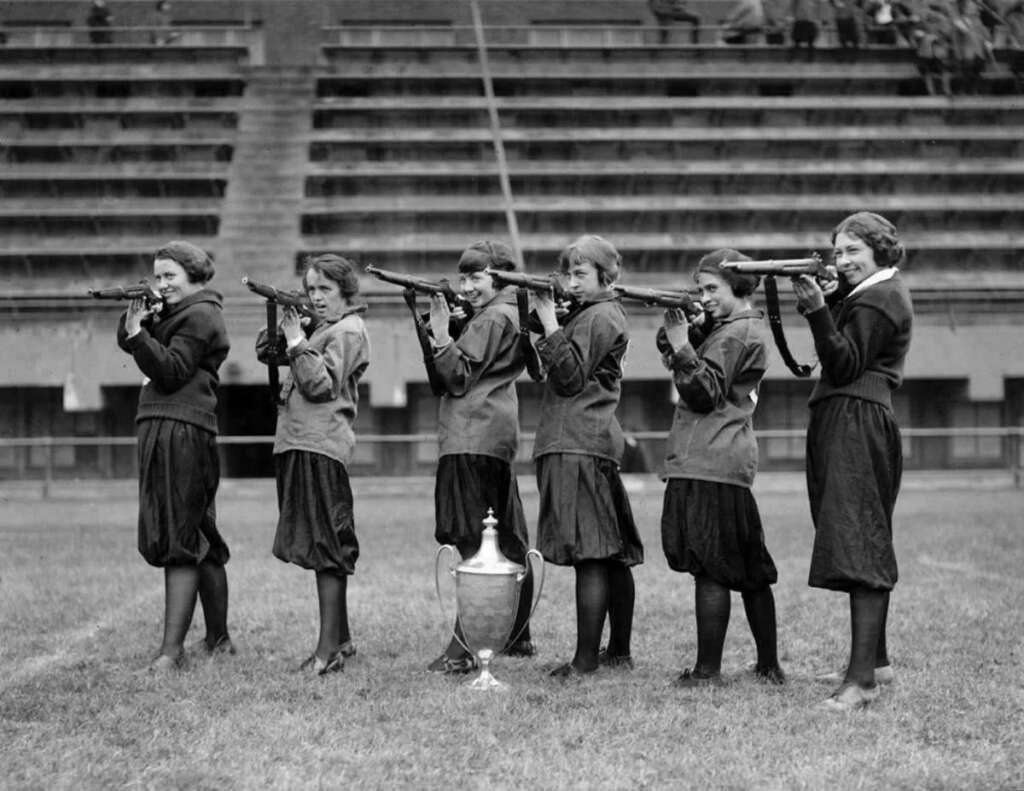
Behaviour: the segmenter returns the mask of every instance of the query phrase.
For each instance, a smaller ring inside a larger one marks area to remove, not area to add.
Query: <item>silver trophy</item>
[[[435,558],[435,578],[437,595],[443,612],[451,624],[450,614],[446,612],[441,591],[441,559],[447,552],[453,556],[447,571],[455,578],[457,617],[465,642],[454,634],[464,648],[477,658],[481,668],[480,675],[468,684],[473,689],[503,689],[508,686],[494,678],[489,669],[492,658],[508,644],[518,608],[522,584],[528,572],[527,568],[506,558],[498,547],[496,524],[492,509],[488,509],[481,537],[481,546],[476,554],[456,565],[457,549],[451,544],[440,546]],[[528,565],[533,557],[535,583],[530,615],[531,620],[542,591],[544,574],[543,557],[537,549],[530,549],[525,557]]]

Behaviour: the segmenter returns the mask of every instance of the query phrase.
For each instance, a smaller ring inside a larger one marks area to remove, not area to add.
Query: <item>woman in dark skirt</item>
[[[682,672],[675,684],[690,687],[720,684],[722,653],[731,610],[731,590],[740,591],[757,652],[755,675],[768,683],[781,684],[786,680],[778,663],[774,598],[770,586],[777,581],[776,568],[767,548],[757,505],[751,490],[759,456],[752,425],[759,384],[767,369],[769,340],[762,313],[752,307],[751,298],[760,277],[721,269],[722,262],[751,260],[734,250],[719,249],[701,258],[695,276],[705,311],[692,325],[681,308],[668,310],[658,344],[679,396],[668,441],[664,475],[667,482],[661,525],[663,548],[670,568],[693,575],[698,646],[695,666]]]
[[[809,400],[811,413],[807,437],[807,483],[815,536],[808,584],[849,594],[852,629],[850,656],[846,671],[820,677],[840,684],[824,704],[830,709],[844,711],[864,706],[879,696],[878,684],[893,680],[893,671],[887,654],[886,627],[890,595],[898,576],[892,538],[892,516],[902,474],[901,436],[892,410],[891,393],[902,383],[904,362],[911,341],[913,312],[910,295],[896,268],[905,255],[894,226],[885,218],[869,212],[859,212],[844,219],[833,231],[834,256],[845,294],[828,305],[819,284],[808,275],[793,279],[798,306],[810,325],[822,373]]]
[[[591,673],[601,665],[632,668],[630,645],[635,597],[631,567],[643,562],[643,548],[619,474],[624,445],[622,431],[615,415],[621,392],[622,362],[629,340],[626,316],[611,288],[621,269],[621,257],[615,247],[599,236],[582,236],[562,251],[558,268],[576,307],[560,323],[553,297],[539,294],[533,301],[544,332],[536,347],[547,375],[534,451],[540,497],[538,547],[547,562],[574,568],[576,576],[577,643],[573,659],[551,672],[561,679]],[[606,615],[610,629],[608,646],[599,649]]]
[[[215,272],[207,252],[185,241],[173,241],[156,251],[153,269],[158,302],[134,300],[120,320],[117,335],[118,345],[132,356],[145,377],[137,410],[139,474],[138,547],[146,562],[165,570],[165,615],[162,645],[150,668],[158,673],[180,667],[184,658],[183,642],[190,626],[198,594],[205,616],[206,634],[198,649],[207,653],[235,653],[227,628],[228,588],[225,566],[230,552],[216,525],[215,497],[219,481],[219,465],[216,440],[218,369],[228,354],[229,342],[222,315],[222,296],[205,286]]]
[[[347,579],[354,572],[359,549],[354,526],[353,499],[347,472],[356,441],[352,427],[357,415],[358,383],[369,362],[369,339],[360,313],[364,307],[351,304],[359,287],[353,264],[338,255],[326,254],[308,260],[303,279],[304,289],[317,315],[314,324],[304,326],[296,309],[286,308],[280,327],[284,361],[290,367],[282,383],[274,449],[279,511],[279,519],[273,547],[275,557],[315,572],[320,622],[318,643],[313,653],[298,666],[300,671],[322,676],[343,670],[346,658],[355,654],[347,613]],[[267,338],[265,329],[257,340],[257,357],[267,362]]]
[[[483,241],[470,245],[461,255],[458,267],[461,293],[474,312],[455,340],[450,336],[450,310],[444,297],[436,294],[431,303],[430,322],[435,350],[433,364],[445,390],[439,404],[439,436],[440,454],[435,483],[435,537],[439,544],[453,544],[464,559],[476,553],[480,547],[483,522],[489,509],[494,510],[500,548],[505,556],[518,563],[525,563],[529,539],[513,466],[518,446],[518,402],[515,385],[526,364],[520,344],[519,319],[513,287],[500,288],[485,270],[520,271],[511,249],[501,242]],[[532,574],[527,575],[520,590],[519,607],[505,654],[522,658],[535,654],[527,620],[532,602]],[[452,639],[442,655],[427,665],[431,672],[464,673],[473,669],[475,660],[467,651],[457,622]]]

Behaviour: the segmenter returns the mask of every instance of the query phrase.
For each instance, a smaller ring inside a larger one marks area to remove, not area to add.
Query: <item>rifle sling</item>
[[[280,389],[279,372],[277,364],[277,358],[280,351],[278,347],[277,318],[277,303],[272,300],[266,300],[266,306],[268,354],[267,368],[271,402],[275,411],[280,403]]]
[[[516,299],[519,317],[519,348],[524,358],[527,372],[533,380],[539,382],[543,380],[544,376],[536,350],[531,341],[529,326],[529,308],[528,291],[524,288],[516,288]]]
[[[416,308],[416,290],[407,287],[403,292],[403,298],[412,315],[430,387],[433,394],[438,397],[444,395],[447,391],[436,369],[434,362],[434,352],[429,332]]]
[[[802,365],[796,362],[789,349],[785,336],[781,318],[778,291],[774,275],[765,275],[764,287],[769,324],[777,347],[784,362],[791,372],[798,377],[803,378],[809,377],[813,369],[812,365]]]

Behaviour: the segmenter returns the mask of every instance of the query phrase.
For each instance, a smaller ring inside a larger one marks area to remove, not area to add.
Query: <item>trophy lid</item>
[[[487,516],[483,521],[484,527],[481,537],[481,544],[478,552],[458,565],[456,573],[464,573],[486,575],[518,575],[524,571],[525,567],[505,557],[498,546],[496,526],[498,522],[493,515],[493,509],[489,508]]]

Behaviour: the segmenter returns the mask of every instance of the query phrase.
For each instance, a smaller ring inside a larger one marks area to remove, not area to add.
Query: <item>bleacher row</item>
[[[144,272],[153,246],[170,237],[188,237],[218,252],[232,243],[224,225],[248,236],[248,274],[286,285],[304,253],[336,249],[390,268],[448,274],[459,251],[474,238],[508,235],[475,43],[463,29],[426,44],[423,29],[377,26],[352,35],[325,27],[317,67],[289,76],[306,91],[290,91],[299,119],[283,141],[269,91],[276,78],[254,61],[252,30],[230,45],[189,30],[173,46],[95,45],[37,35],[0,47],[0,258],[7,293],[56,294]],[[586,230],[613,238],[637,279],[662,280],[686,259],[723,244],[764,256],[785,257],[821,248],[824,233],[841,215],[860,208],[880,210],[898,223],[915,260],[933,270],[954,272],[966,263],[1007,280],[1023,273],[1024,102],[1004,67],[991,70],[983,96],[926,97],[909,52],[887,46],[865,49],[857,63],[840,62],[826,47],[812,64],[790,61],[783,47],[649,44],[654,32],[622,26],[597,36],[592,29],[546,26],[542,37],[526,38],[511,28],[488,29],[490,65],[527,267],[546,270],[565,241]],[[297,244],[285,266],[280,258],[281,229],[291,226]],[[271,228],[261,219],[269,213],[295,210]]]

